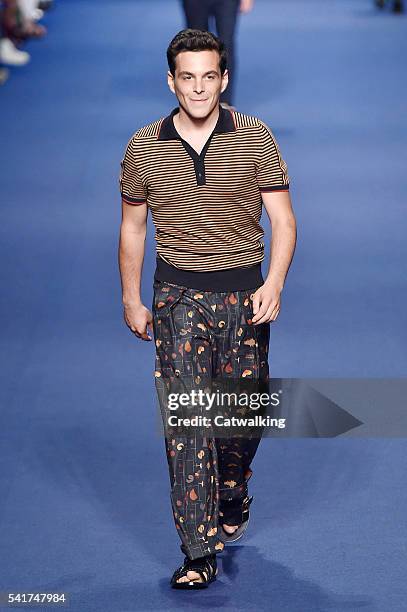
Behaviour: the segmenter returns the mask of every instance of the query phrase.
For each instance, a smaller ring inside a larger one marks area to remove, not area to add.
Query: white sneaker
[[[43,18],[44,14],[44,11],[40,9],[37,8],[33,10],[31,14],[31,19],[35,21],[37,21]]]
[[[42,18],[44,13],[41,9],[38,8],[38,0],[18,0],[18,7],[22,14],[24,19],[29,20],[38,20]]]
[[[0,40],[0,58],[1,62],[7,65],[18,66],[22,66],[26,64],[30,61],[30,56],[28,52],[18,50],[10,39],[5,38]]]

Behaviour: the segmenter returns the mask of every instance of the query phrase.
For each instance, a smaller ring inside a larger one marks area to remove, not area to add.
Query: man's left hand
[[[252,9],[254,4],[254,0],[240,0],[240,7],[239,9],[241,13],[249,13]]]
[[[254,315],[251,322],[256,325],[276,320],[280,311],[281,299],[281,289],[276,285],[265,283],[254,293],[253,300],[253,311]]]

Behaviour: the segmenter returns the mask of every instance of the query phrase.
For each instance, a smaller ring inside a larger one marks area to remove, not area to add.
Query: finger
[[[142,335],[140,336],[142,340],[146,341],[150,341],[152,340],[151,336],[147,333],[142,333],[144,334],[140,334]]]
[[[147,320],[146,322],[143,329],[139,330],[141,339],[148,341],[149,341],[152,339],[149,333],[148,332],[147,328],[150,324],[149,320],[148,322]]]
[[[264,317],[268,310],[267,306],[263,306],[265,307],[261,307],[259,311],[255,317],[253,317],[252,322],[253,323],[257,323],[261,320],[260,319]]]
[[[252,321],[254,322],[258,321],[261,317],[263,317],[265,313],[266,313],[270,306],[270,304],[266,301],[264,301],[261,305],[261,306],[257,313],[254,317],[253,315]]]
[[[143,329],[139,330],[140,335],[139,336],[142,340],[149,341],[152,339],[150,335],[147,330],[147,326],[150,324],[148,323],[147,322]]]
[[[271,317],[277,316],[279,311],[280,311],[280,303],[277,303],[272,310],[271,315]]]
[[[273,311],[273,308],[270,306],[267,310],[265,314],[259,319],[257,320],[255,324],[258,325],[263,323],[268,322],[269,318],[271,315]]]
[[[124,320],[126,324],[133,333],[137,330],[136,329],[135,327],[128,318],[125,311],[124,312]]]
[[[272,313],[270,320],[271,321],[275,321],[279,315],[280,311],[280,309],[276,309],[278,310],[274,312],[276,313]]]
[[[258,311],[260,306],[260,295],[256,293],[255,293],[253,297],[253,304],[252,306],[253,312],[255,315]]]
[[[280,300],[277,300],[274,307],[272,312],[271,315],[272,318],[276,318],[278,316],[278,312],[280,311],[281,304]]]
[[[126,319],[126,322],[129,328],[132,332],[134,334],[138,337],[140,337],[140,333],[134,324],[133,324]]]

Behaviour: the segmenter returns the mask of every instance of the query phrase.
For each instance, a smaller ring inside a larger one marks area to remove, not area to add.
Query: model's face
[[[209,115],[219,103],[220,94],[226,89],[228,82],[227,70],[222,77],[219,66],[219,54],[213,50],[181,52],[176,58],[175,78],[168,72],[168,85],[177,98],[180,106],[187,114],[196,119],[203,119]]]

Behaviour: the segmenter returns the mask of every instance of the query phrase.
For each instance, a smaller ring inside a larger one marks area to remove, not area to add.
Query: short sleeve
[[[281,155],[278,144],[270,129],[267,125],[259,120],[259,135],[258,139],[259,153],[257,168],[257,181],[260,192],[286,191],[289,190],[289,185],[290,181],[288,173],[287,165]]]
[[[134,137],[132,137],[127,145],[125,153],[120,165],[121,165],[120,177],[119,182],[122,199],[127,203],[133,205],[138,205],[146,203],[147,199],[145,190],[137,165],[137,159],[135,147]]]

